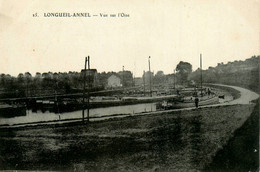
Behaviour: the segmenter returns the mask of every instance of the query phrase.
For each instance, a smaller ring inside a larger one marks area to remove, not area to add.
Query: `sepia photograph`
[[[259,142],[260,46],[260,0],[254,0],[117,0],[55,0],[0,0],[0,171],[69,171],[154,172],[204,171],[251,172],[259,172]]]

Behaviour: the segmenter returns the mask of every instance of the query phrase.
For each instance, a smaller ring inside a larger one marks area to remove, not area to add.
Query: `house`
[[[107,84],[108,88],[115,87],[121,87],[122,85],[120,77],[114,74],[112,74],[107,80]]]

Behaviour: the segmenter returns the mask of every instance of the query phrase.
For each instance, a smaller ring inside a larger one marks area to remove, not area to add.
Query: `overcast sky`
[[[202,53],[204,70],[210,66],[215,66],[219,63],[249,58],[253,55],[259,55],[260,43],[259,39],[260,25],[260,10],[259,1],[253,0],[236,0],[232,1],[220,0],[185,0],[181,1],[173,0],[129,0],[124,1],[118,0],[104,0],[98,1],[94,0],[78,1],[26,0],[7,1],[0,0],[0,73],[7,73],[14,76],[28,71],[33,75],[37,72],[57,72],[80,71],[84,66],[84,58],[89,55],[91,59],[91,68],[96,68],[98,72],[107,71],[120,71],[124,65],[126,70],[131,70],[137,76],[141,76],[143,70],[148,70],[148,57],[151,56],[151,71],[163,70],[165,74],[172,73],[178,62],[183,61],[191,63],[195,71],[199,66],[199,54]],[[102,13],[112,14],[123,13],[131,15],[126,18],[103,18],[99,17],[83,18],[47,18],[42,15],[49,12],[88,12],[92,15]],[[37,12],[39,16],[35,18],[31,16]]]

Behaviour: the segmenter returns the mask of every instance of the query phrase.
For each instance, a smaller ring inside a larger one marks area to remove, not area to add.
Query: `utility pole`
[[[26,116],[29,111],[28,107],[29,103],[29,99],[28,96],[29,98],[28,93],[28,86],[29,78],[28,77],[30,76],[26,77]],[[27,112],[27,110],[28,110],[28,111]]]
[[[144,90],[144,97],[145,95],[145,71],[143,71],[143,78]]]
[[[86,67],[88,59],[88,57],[85,57],[84,71],[82,72],[84,72],[83,75],[83,98],[82,107],[83,105],[82,110],[82,121],[84,124],[84,113],[85,105],[84,107],[85,103],[85,94],[86,80]]]
[[[90,71],[90,58],[89,56],[85,58],[84,72],[83,75],[83,85],[84,83],[83,88],[83,103],[82,116],[82,120],[84,123],[85,113],[84,115],[85,110],[84,112],[85,106],[85,101],[86,93],[85,95],[86,87],[86,78],[87,66],[87,62],[88,64],[88,83],[87,98],[87,120],[89,123],[89,101],[90,95],[89,97],[90,93],[89,94],[90,90],[90,85],[91,87],[90,80],[90,75],[89,77]]]
[[[90,104],[89,106],[90,102],[89,104],[90,98],[90,89],[92,85],[90,82],[91,82],[90,79],[90,58],[88,55],[88,86],[89,84],[87,95],[87,99],[88,97],[87,102],[87,120],[89,123],[89,112],[90,106],[89,108]]]
[[[202,96],[202,54],[200,54],[200,62],[201,76],[201,98]]]
[[[149,66],[149,70],[150,82],[150,95],[152,98],[152,89],[151,86],[152,88],[151,83],[151,76],[150,63],[150,55],[148,59]]]

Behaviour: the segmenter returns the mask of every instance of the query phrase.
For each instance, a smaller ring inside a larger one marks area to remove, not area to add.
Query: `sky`
[[[151,56],[151,70],[155,72],[162,70],[166,74],[172,73],[178,63],[184,61],[191,63],[195,71],[199,66],[199,58],[201,52],[203,60],[203,70],[218,63],[239,60],[244,60],[260,53],[260,0],[135,0],[127,0],[123,1],[117,0],[82,0],[72,1],[59,0],[55,1],[49,0],[0,0],[0,73],[10,74],[16,76],[20,73],[30,72],[33,76],[36,72],[58,72],[81,71],[84,67],[84,60],[86,56],[90,56],[90,68],[96,68],[98,72],[107,71],[121,71],[123,65],[125,70],[131,70],[135,76],[141,76],[144,70],[148,71],[148,57]],[[113,17],[67,18],[44,17],[44,13],[51,13],[64,12],[74,13],[87,12],[91,15],[103,13],[108,14],[116,14],[120,13],[129,14],[129,17]],[[32,17],[36,12],[39,17]]]

